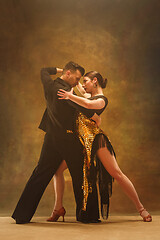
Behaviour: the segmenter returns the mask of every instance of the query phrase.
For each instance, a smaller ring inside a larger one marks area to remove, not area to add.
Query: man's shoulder
[[[54,84],[57,85],[61,85],[62,84],[62,80],[61,82],[60,78],[56,78],[54,81]]]
[[[59,89],[60,88],[67,90],[70,90],[70,86],[63,80],[60,78],[58,78],[54,80],[54,87]]]
[[[52,86],[55,90],[59,90],[58,89],[63,87],[63,85],[59,80],[58,78],[54,80],[52,84]]]

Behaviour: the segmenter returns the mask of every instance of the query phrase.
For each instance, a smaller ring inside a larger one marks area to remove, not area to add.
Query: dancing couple
[[[99,212],[98,201],[97,180],[99,185],[99,191],[101,202],[101,211],[103,219],[107,219],[109,210],[109,199],[112,193],[112,183],[114,178],[118,182],[124,191],[133,202],[137,210],[145,222],[151,222],[152,218],[140,201],[136,191],[132,183],[121,171],[117,163],[115,153],[110,141],[103,131],[99,127],[101,120],[100,115],[105,109],[108,103],[107,99],[104,95],[102,89],[106,87],[107,79],[103,79],[100,73],[93,71],[89,72],[84,75],[85,69],[75,62],[70,62],[65,65],[64,69],[56,68],[43,68],[41,71],[41,76],[46,102],[46,109],[39,127],[46,132],[41,152],[40,158],[37,165],[27,183],[12,216],[15,220],[17,224],[29,223],[34,214],[45,189],[54,175],[55,201],[54,208],[50,218],[46,219],[55,223],[61,215],[64,221],[65,210],[62,203],[63,199],[64,183],[63,171],[68,168],[71,176],[76,204],[76,220],[85,223],[96,222],[100,222],[100,217]],[[76,86],[84,97],[80,97],[75,94],[73,89]],[[61,72],[61,76],[54,80],[50,76]],[[79,82],[83,75],[83,86]]]

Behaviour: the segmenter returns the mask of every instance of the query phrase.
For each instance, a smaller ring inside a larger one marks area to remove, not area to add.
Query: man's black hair
[[[63,70],[65,71],[68,70],[74,71],[79,70],[82,76],[84,75],[85,71],[85,69],[83,67],[76,63],[72,61],[71,61],[69,62],[65,65],[65,66]]]

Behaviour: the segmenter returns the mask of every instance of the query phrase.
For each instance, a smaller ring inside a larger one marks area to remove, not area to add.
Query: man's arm
[[[50,68],[50,67],[46,68],[42,68],[41,71],[41,79],[42,83],[46,89],[46,86],[47,88],[49,84],[53,81],[50,75],[55,75],[57,73],[57,69],[54,67]]]
[[[50,88],[50,86],[53,81],[50,75],[56,75],[58,73],[62,73],[63,71],[63,69],[53,67],[49,67],[47,68],[42,68],[41,71],[41,80],[44,87],[45,92],[49,90]]]

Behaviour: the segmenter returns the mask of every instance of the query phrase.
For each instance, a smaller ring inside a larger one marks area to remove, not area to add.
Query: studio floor
[[[15,221],[10,217],[0,217],[0,240],[49,240],[57,239],[58,240],[95,240],[132,240],[160,240],[160,215],[153,215],[153,221],[150,223],[146,223],[141,220],[140,216],[123,216],[110,216],[107,221],[102,220],[102,223],[86,224],[76,222],[75,217],[66,217],[64,222],[59,221],[55,223],[46,222],[46,217],[34,217],[29,224],[19,225],[15,224]]]

